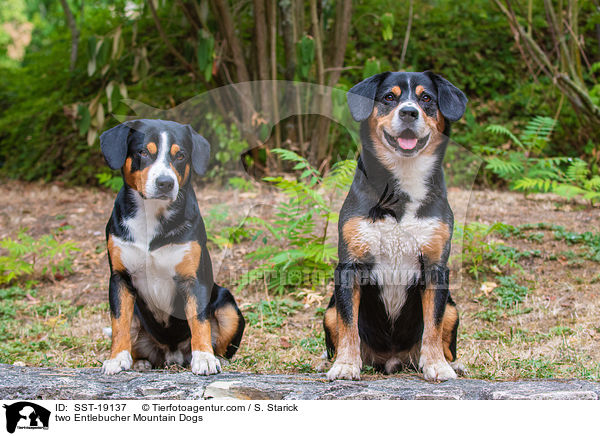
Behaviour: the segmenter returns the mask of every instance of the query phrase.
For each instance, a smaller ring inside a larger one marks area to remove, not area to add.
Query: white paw
[[[335,361],[333,365],[327,374],[328,380],[332,381],[337,379],[356,380],[360,379],[361,364],[357,363],[339,362]]]
[[[445,359],[442,360],[424,363],[423,365],[420,365],[422,368],[424,379],[430,381],[444,381],[457,378],[457,374],[447,361]]]
[[[461,363],[457,361],[455,361],[449,363],[453,370],[459,375],[466,375],[468,371],[467,370],[465,366]]]
[[[136,360],[134,364],[133,365],[133,370],[140,372],[148,371],[152,369],[152,367],[151,363],[147,360]]]
[[[197,351],[192,351],[191,367],[191,371],[195,374],[204,375],[208,375],[215,374],[221,371],[221,365],[219,361],[212,353]]]
[[[119,353],[115,358],[111,359],[105,360],[103,364],[102,370],[104,374],[109,375],[117,374],[123,370],[127,370],[131,368],[133,363],[133,360],[129,351],[126,350]]]

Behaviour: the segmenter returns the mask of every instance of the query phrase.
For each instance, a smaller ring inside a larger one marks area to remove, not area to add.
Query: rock
[[[80,369],[23,367],[11,365],[0,365],[0,391],[5,400],[33,399],[224,399],[280,400],[345,399],[353,400],[370,399],[442,399],[446,400],[477,399],[598,400],[600,393],[600,383],[580,380],[529,380],[506,382],[494,382],[465,378],[439,383],[429,383],[415,375],[401,374],[386,377],[365,375],[362,381],[342,381],[328,382],[324,374],[266,374],[224,373],[206,377],[198,376],[186,371],[155,370],[143,372],[126,371],[110,377],[101,374],[100,368],[84,368]]]

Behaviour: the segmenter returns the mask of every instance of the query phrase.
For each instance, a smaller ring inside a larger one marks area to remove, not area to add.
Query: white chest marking
[[[439,225],[439,220],[435,218],[416,219],[413,211],[409,207],[401,221],[397,222],[395,218],[387,216],[383,219],[373,223],[363,219],[359,224],[357,237],[369,247],[369,251],[374,258],[375,262],[372,271],[372,279],[376,281],[382,289],[381,298],[385,306],[389,318],[394,319],[398,316],[406,300],[406,289],[421,273],[419,258],[421,247],[427,243]]]
[[[165,202],[160,200],[143,200],[139,197],[142,204],[138,207],[136,215],[124,221],[124,225],[129,231],[134,241],[126,241],[113,235],[113,243],[120,248],[121,260],[125,268],[131,276],[133,284],[156,318],[166,324],[173,311],[172,305],[175,294],[175,283],[173,279],[176,274],[176,267],[183,259],[185,255],[191,248],[190,243],[180,244],[169,244],[150,251],[149,244],[160,229],[159,217],[165,207]]]
[[[396,179],[396,188],[401,190],[409,194],[413,202],[420,202],[426,197],[428,190],[427,182],[438,156],[423,155],[419,155],[411,159],[403,159],[400,156],[394,166],[394,175]]]

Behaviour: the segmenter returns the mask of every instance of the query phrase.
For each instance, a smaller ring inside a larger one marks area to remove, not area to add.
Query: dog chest
[[[136,289],[140,297],[144,299],[157,320],[166,322],[173,311],[172,304],[175,296],[176,286],[174,279],[177,274],[176,268],[183,261],[185,256],[191,249],[191,243],[177,244],[169,244],[150,251],[146,245],[122,240],[113,236],[113,243],[120,249],[121,261],[124,267],[131,277],[133,285]]]
[[[391,216],[387,216],[383,219],[373,222],[369,220],[361,220],[357,229],[356,237],[360,239],[360,243],[365,245],[374,260],[371,271],[371,277],[381,288],[380,296],[390,319],[396,319],[406,300],[406,289],[420,276],[421,268],[419,258],[423,246],[427,245],[439,224],[439,220],[435,218],[417,218],[412,215],[405,214],[399,222]]]

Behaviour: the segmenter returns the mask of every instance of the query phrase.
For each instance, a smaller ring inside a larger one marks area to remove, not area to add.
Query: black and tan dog
[[[220,371],[220,362],[216,356],[231,358],[236,351],[242,338],[245,322],[230,291],[214,283],[210,256],[206,246],[207,237],[191,181],[192,171],[203,175],[208,164],[210,149],[209,143],[189,126],[162,120],[137,120],[126,122],[107,131],[100,138],[102,151],[110,169],[122,169],[124,185],[118,194],[106,230],[110,270],[109,297],[112,322],[112,346],[110,358],[103,363],[104,374],[114,374],[127,369],[146,369],[173,363],[182,365],[190,363],[192,373],[209,375]]]
[[[444,78],[430,72],[418,73],[389,72],[372,76],[353,87],[346,96],[353,119],[360,122],[362,150],[353,182],[339,216],[339,264],[336,270],[335,289],[324,318],[328,358],[336,358],[328,374],[329,379],[358,379],[363,362],[389,373],[404,365],[419,366],[426,380],[444,380],[455,378],[462,366],[455,361],[458,314],[449,292],[449,272],[447,265],[453,228],[453,214],[448,204],[442,164],[450,132],[450,124],[461,118],[466,108],[467,99],[463,93]]]

